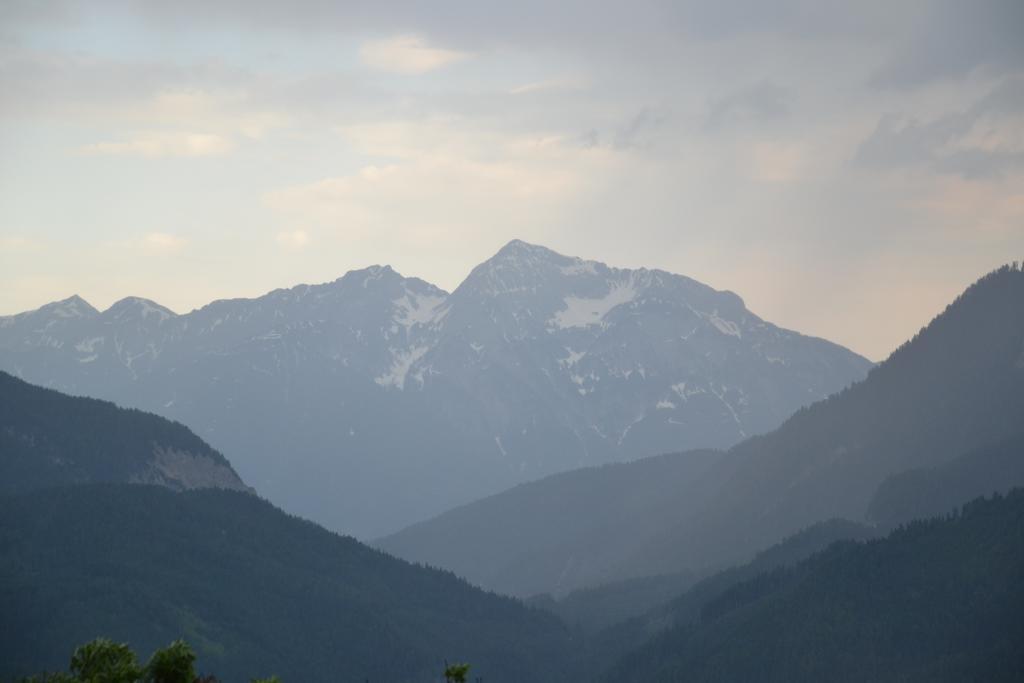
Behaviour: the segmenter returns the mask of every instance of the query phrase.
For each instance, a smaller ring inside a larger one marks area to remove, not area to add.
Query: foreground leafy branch
[[[220,683],[214,675],[197,675],[195,668],[196,655],[184,640],[176,640],[166,647],[155,651],[146,666],[140,666],[136,655],[127,644],[114,642],[106,638],[98,638],[77,648],[72,655],[68,673],[45,673],[21,679],[18,683]],[[466,683],[470,665],[462,662],[450,665],[445,662],[444,676],[447,683]],[[282,683],[276,675],[265,678],[254,679],[249,683]]]
[[[139,665],[136,655],[127,644],[114,642],[105,638],[98,638],[77,648],[71,658],[68,673],[46,673],[22,679],[21,683],[218,683],[218,679],[211,675],[197,676],[195,669],[196,654],[184,640],[176,640],[166,647],[155,651],[145,666]],[[281,683],[276,677],[251,681],[253,683]]]

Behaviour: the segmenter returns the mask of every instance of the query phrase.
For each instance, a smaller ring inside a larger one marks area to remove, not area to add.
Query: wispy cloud
[[[766,183],[785,183],[792,182],[800,178],[804,162],[804,152],[799,144],[774,142],[762,142],[754,145],[751,150],[750,169],[751,177],[755,180]]]
[[[421,74],[438,69],[467,58],[468,53],[432,46],[419,36],[411,35],[400,35],[392,38],[367,42],[362,45],[359,54],[361,61],[369,67],[390,72],[404,74]]]
[[[0,236],[0,252],[12,252],[33,249],[39,246],[38,242],[32,239],[16,235],[14,236]]]
[[[187,245],[187,240],[179,236],[173,234],[161,232],[153,232],[146,235],[144,239],[144,243],[147,248],[154,251],[169,252],[177,251],[183,248]]]
[[[304,230],[298,229],[291,231],[283,231],[278,233],[276,237],[277,243],[289,249],[301,249],[307,246],[310,242],[310,235]]]
[[[182,157],[191,158],[223,155],[231,151],[233,144],[229,139],[219,135],[202,133],[178,132],[159,132],[155,133],[144,133],[123,141],[108,141],[89,144],[79,149],[84,153],[94,155],[133,156],[149,158],[169,158]]]
[[[546,224],[568,202],[576,201],[601,172],[609,153],[604,150],[588,150],[564,143],[556,137],[507,135],[474,128],[461,119],[442,122],[393,121],[343,131],[355,148],[378,160],[351,173],[326,177],[314,182],[284,187],[265,195],[265,203],[289,223],[315,227],[323,239],[350,243],[367,239],[418,244],[420,240],[452,239],[489,245],[492,238],[480,226],[516,232]],[[277,239],[283,245],[297,247],[295,234],[282,232]],[[498,216],[493,209],[504,207]]]
[[[523,95],[541,92],[551,91],[572,90],[581,90],[587,87],[586,82],[580,79],[562,78],[526,83],[512,88],[507,92],[512,95]]]
[[[710,103],[706,124],[706,128],[717,128],[737,119],[750,119],[765,120],[780,119],[789,115],[793,94],[789,89],[770,82],[762,82],[732,92]]]
[[[1008,132],[1024,130],[1024,78],[1006,81],[965,110],[945,114],[928,121],[888,114],[881,116],[872,134],[857,149],[856,161],[862,165],[874,168],[891,168],[927,167],[938,173],[958,175],[967,178],[999,177],[1015,169],[1024,168],[1024,136]]]

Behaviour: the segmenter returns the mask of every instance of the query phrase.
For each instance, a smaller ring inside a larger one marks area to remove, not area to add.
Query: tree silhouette
[[[447,665],[444,673],[445,678],[448,683],[466,683],[470,665],[466,663],[455,663],[457,664]]]

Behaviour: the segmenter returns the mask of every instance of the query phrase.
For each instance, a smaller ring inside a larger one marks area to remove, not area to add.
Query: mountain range
[[[1014,487],[1024,473],[1024,271],[1013,265],[982,278],[865,380],[794,415],[777,430],[723,451],[704,449],[557,474],[466,506],[388,539],[434,544],[451,555],[433,563],[486,557],[489,571],[517,561],[528,581],[542,585],[568,554],[566,577],[583,584],[601,577],[636,576],[560,597],[536,596],[529,605],[473,587],[452,573],[403,561],[290,515],[252,494],[222,455],[181,424],[102,401],[65,395],[0,375],[0,678],[61,668],[73,646],[100,635],[127,642],[143,655],[182,636],[197,650],[199,669],[235,681],[275,672],[286,681],[381,680],[436,681],[447,661],[469,661],[472,677],[490,681],[1018,681],[1024,673],[1020,612],[1024,607],[1024,492],[960,504],[968,498]],[[169,451],[180,455],[171,468],[161,455]]]
[[[944,512],[974,496],[1006,489],[1020,481],[1020,437],[1024,427],[1024,271],[1009,265],[980,279],[914,338],[869,373],[865,380],[798,412],[774,432],[748,439],[723,453],[687,452],[602,468],[574,471],[523,485],[442,514],[378,541],[381,548],[407,559],[447,568],[479,585],[524,596],[539,592],[563,593],[576,588],[630,578],[687,572],[697,575],[744,560],[781,539],[819,521],[834,518],[862,521],[873,509],[872,522],[897,522],[912,516],[893,503],[893,491],[912,509],[928,514]]]
[[[862,378],[872,363],[835,344],[779,328],[750,313],[737,295],[659,270],[613,268],[514,240],[477,268],[451,293],[383,266],[354,271],[331,283],[277,290],[256,299],[220,300],[181,316],[144,298],[125,298],[101,313],[77,296],[0,320],[0,368],[35,384],[147,410],[188,425],[234,463],[243,479],[286,510],[362,537],[377,536],[515,484],[565,470],[694,448],[723,448],[772,429],[799,408],[827,396]]]

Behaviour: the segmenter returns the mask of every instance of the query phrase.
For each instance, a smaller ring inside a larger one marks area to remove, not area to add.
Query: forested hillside
[[[883,539],[865,542],[842,541],[792,568],[764,572],[703,600],[682,598],[673,605],[677,625],[621,660],[601,678],[609,683],[740,681],[791,683],[828,681],[836,683],[870,681],[912,683],[1021,681],[1024,676],[1024,526],[1024,491],[1017,489],[1005,498],[979,499],[965,506],[962,512],[943,518],[914,522]]]
[[[691,626],[697,624],[705,607],[733,589],[738,585],[762,575],[790,568],[839,541],[864,540],[879,537],[877,528],[840,519],[834,519],[814,524],[760,553],[750,562],[713,573],[655,602],[645,601],[648,596],[642,589],[651,582],[658,586],[657,577],[617,583],[571,594],[561,601],[547,607],[569,624],[581,629],[586,637],[586,667],[591,678],[600,675],[622,657],[673,626]],[[632,605],[625,601],[634,597]]]
[[[890,477],[878,489],[872,499],[867,514],[869,520],[884,527],[889,527],[912,520],[941,515],[976,497],[1024,486],[1024,435],[1019,435],[976,449],[947,463],[934,467],[909,470]]]
[[[52,485],[95,482],[155,483],[175,489],[214,487],[243,490],[247,488],[224,457],[181,424],[139,410],[119,408],[110,402],[71,396],[30,384],[0,371],[0,494],[19,492]]]
[[[527,597],[540,593],[560,595],[580,588],[610,581],[621,576],[623,560],[640,551],[662,527],[705,505],[715,489],[707,480],[720,451],[691,451],[685,453],[651,457],[638,462],[581,469],[528,483],[450,512],[377,542],[380,547],[401,557],[448,568],[485,588]]]
[[[349,681],[434,681],[445,660],[472,662],[474,674],[493,682],[549,681],[553,683],[574,679],[570,664],[577,646],[555,617],[507,598],[481,592],[448,573],[410,565],[288,515],[250,494],[216,490],[177,493],[153,486],[88,485],[57,488],[0,500],[0,679],[66,667],[67,652],[99,635],[129,643],[142,657],[182,636],[196,648],[199,670],[215,672],[223,681],[242,681],[276,672],[287,682],[306,683]]]

